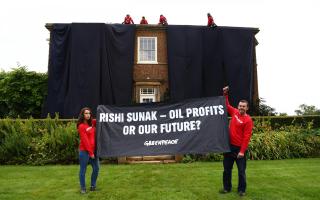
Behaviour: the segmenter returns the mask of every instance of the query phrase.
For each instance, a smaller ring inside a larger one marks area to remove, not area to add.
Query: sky
[[[319,24],[320,16],[320,3],[316,0],[206,0],[199,1],[191,0],[160,1],[142,0],[131,1],[127,0],[116,1],[96,0],[57,0],[53,1],[45,0],[27,0],[11,0],[9,1],[1,1],[0,6],[0,70],[9,71],[18,66],[26,66],[29,71],[47,72],[48,67],[49,31],[44,27],[46,23],[67,23],[78,22],[121,23],[126,14],[130,14],[136,24],[140,21],[141,16],[145,16],[150,24],[157,24],[160,14],[166,16],[169,24],[186,25],[206,25],[208,11],[212,14],[217,25],[227,26],[259,28],[260,32],[256,36],[259,44],[256,48],[258,71],[259,96],[265,99],[267,105],[275,108],[277,112],[293,115],[295,110],[302,104],[313,105],[320,109],[319,71],[320,65],[320,28]]]

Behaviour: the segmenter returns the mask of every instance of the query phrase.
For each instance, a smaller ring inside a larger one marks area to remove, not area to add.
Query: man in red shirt
[[[234,162],[236,162],[238,170],[238,192],[240,196],[244,196],[246,189],[246,158],[245,153],[247,149],[252,133],[253,126],[253,122],[250,116],[246,113],[249,108],[247,100],[241,100],[238,105],[238,109],[234,108],[229,104],[228,95],[229,88],[224,86],[223,91],[226,101],[227,110],[231,118],[229,127],[230,137],[230,148],[231,152],[225,153],[223,163],[224,168],[223,177],[223,184],[224,188],[219,192],[223,193],[227,193],[231,191],[232,186],[231,182],[232,174],[232,170]]]
[[[127,14],[124,20],[125,21],[121,23],[123,24],[134,24],[134,23],[130,15],[128,14]]]
[[[164,25],[168,25],[167,20],[161,13],[160,17],[158,25],[159,24]]]
[[[148,23],[144,16],[143,16],[140,22],[140,24],[148,24]]]
[[[208,21],[207,26],[210,27],[216,27],[217,26],[214,22],[213,18],[210,13],[207,13]]]

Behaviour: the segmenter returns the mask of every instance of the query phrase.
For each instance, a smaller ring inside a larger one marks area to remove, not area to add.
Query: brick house
[[[132,102],[139,103],[158,102],[166,100],[168,97],[168,90],[169,86],[168,73],[167,44],[167,27],[160,25],[135,25],[135,42],[134,53],[133,76],[133,87]],[[121,163],[128,162],[138,162],[142,161],[153,162],[173,162],[181,160],[181,156],[138,156],[136,157],[122,157],[117,160]],[[254,47],[253,66],[253,105],[255,106],[258,102],[259,95],[258,94],[257,65],[256,62],[255,49]],[[45,24],[46,28],[50,31],[52,30],[52,24]]]

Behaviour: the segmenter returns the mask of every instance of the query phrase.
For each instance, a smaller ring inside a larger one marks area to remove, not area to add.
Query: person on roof
[[[207,26],[209,27],[213,27],[213,28],[218,26],[214,23],[214,20],[210,13],[207,13],[208,21]]]
[[[130,15],[128,14],[127,14],[123,22],[121,23],[124,24],[134,24],[134,23]]]
[[[165,17],[161,14],[159,19],[159,23],[157,24],[161,25],[159,24],[164,25],[168,25],[166,17]]]
[[[144,16],[142,16],[142,18],[140,22],[140,24],[148,24],[148,23]]]

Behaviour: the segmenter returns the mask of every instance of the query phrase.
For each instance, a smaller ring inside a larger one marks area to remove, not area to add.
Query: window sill
[[[150,62],[152,61],[142,62],[141,61],[139,62],[138,60],[137,64],[160,64],[158,62],[154,61]]]

